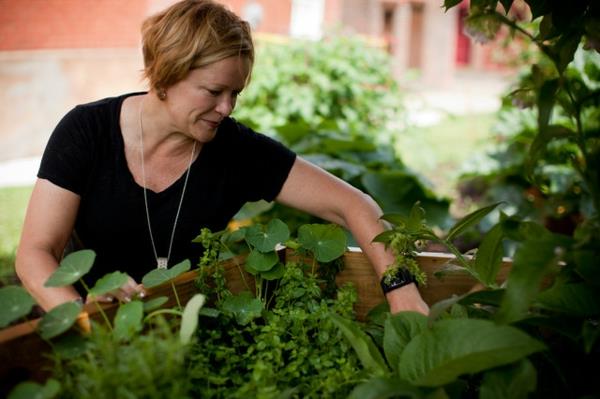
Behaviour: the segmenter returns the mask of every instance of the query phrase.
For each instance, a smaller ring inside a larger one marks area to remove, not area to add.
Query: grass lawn
[[[14,261],[16,249],[19,239],[28,201],[33,187],[27,186],[25,187],[12,187],[0,188],[0,207],[2,210],[0,213],[0,282],[4,283],[12,279],[14,275]]]
[[[410,168],[426,177],[433,184],[433,191],[440,195],[446,196],[453,200],[457,198],[455,186],[461,165],[474,154],[482,151],[488,146],[491,135],[491,126],[495,119],[495,113],[477,114],[462,116],[449,116],[436,125],[424,127],[414,127],[403,133],[397,140],[397,149],[402,159]]]

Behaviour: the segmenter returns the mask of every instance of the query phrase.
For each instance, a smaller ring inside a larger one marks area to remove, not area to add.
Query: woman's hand
[[[122,286],[118,289],[112,291],[106,294],[98,296],[92,296],[88,295],[86,299],[86,303],[97,302],[112,302],[116,299],[121,302],[129,302],[133,299],[137,297],[142,298],[146,295],[146,293],[142,284],[138,284],[134,279],[128,276],[128,281]]]
[[[411,284],[390,291],[386,296],[388,302],[390,307],[390,311],[392,314],[404,311],[413,311],[428,315],[429,311],[429,307],[423,300],[415,284],[411,282]]]

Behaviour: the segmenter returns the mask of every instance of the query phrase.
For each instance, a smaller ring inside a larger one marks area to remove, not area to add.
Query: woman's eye
[[[207,91],[208,91],[210,95],[214,96],[218,96],[222,93],[221,92],[220,90],[213,90],[207,89]]]

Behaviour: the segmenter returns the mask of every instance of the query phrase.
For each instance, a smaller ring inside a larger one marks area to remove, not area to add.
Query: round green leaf
[[[120,306],[114,319],[114,326],[113,333],[116,339],[121,340],[128,340],[136,333],[141,330],[143,317],[143,303],[140,301],[133,301]]]
[[[298,231],[298,240],[303,247],[311,251],[319,262],[329,262],[341,256],[346,250],[346,236],[344,232],[339,226],[330,224],[308,224],[300,227]]]
[[[279,261],[278,255],[275,251],[264,253],[255,250],[251,251],[246,260],[247,266],[259,272],[265,272],[271,270]]]
[[[278,263],[271,269],[265,272],[260,273],[260,274],[263,279],[271,281],[272,280],[280,279],[284,275],[285,271],[285,267],[280,263]]]
[[[254,225],[249,227],[246,233],[246,241],[260,252],[267,252],[274,251],[277,244],[284,242],[289,238],[290,234],[289,229],[285,223],[278,219],[272,219],[266,227],[262,225]]]
[[[180,339],[181,343],[185,344],[189,343],[197,327],[198,323],[198,313],[205,303],[206,297],[201,294],[196,294],[189,300],[184,309],[182,317],[180,332]]]
[[[444,385],[453,381],[459,376],[465,374],[471,374],[515,362],[531,354],[545,349],[544,345],[520,330],[511,326],[499,325],[487,320],[465,319],[450,319],[437,322],[429,329],[418,335],[409,342],[401,355],[399,373],[402,379],[419,386],[427,386],[431,387]]]
[[[45,283],[45,287],[59,287],[73,284],[90,271],[95,259],[96,255],[93,250],[79,250],[68,255],[61,261],[59,266]]]
[[[79,333],[75,332],[68,332],[53,340],[53,352],[62,359],[72,359],[79,356],[89,349],[90,341]]]
[[[144,302],[143,307],[144,312],[150,312],[154,310],[159,308],[168,301],[168,297],[164,296],[161,296],[150,300],[146,302]]]
[[[82,308],[81,304],[74,302],[67,302],[53,308],[43,316],[38,326],[42,338],[49,339],[59,335],[68,330],[75,322]]]
[[[187,259],[175,265],[170,269],[168,269],[170,276],[171,280],[186,272],[190,270],[191,266],[191,263],[189,259]]]
[[[59,382],[53,379],[47,380],[45,386],[34,382],[23,382],[17,385],[9,394],[8,399],[51,399],[56,397],[60,390],[60,386]]]
[[[96,296],[102,295],[114,290],[118,289],[125,284],[128,280],[128,275],[119,271],[115,271],[115,272],[107,274],[98,280],[94,286],[90,291],[89,294]]]
[[[0,313],[0,328],[4,328],[14,321],[29,314],[35,302],[31,296],[24,288],[17,286],[8,286],[0,288],[0,306],[2,310]]]
[[[253,296],[250,292],[245,291],[238,295],[229,296],[223,301],[222,308],[224,311],[232,313],[235,317],[238,324],[245,325],[262,314],[263,306],[261,301]]]

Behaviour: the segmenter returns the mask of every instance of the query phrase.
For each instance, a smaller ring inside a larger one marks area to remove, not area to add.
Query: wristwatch
[[[416,279],[407,269],[403,268],[398,268],[391,273],[392,274],[387,274],[382,277],[380,284],[384,294],[386,294],[391,291],[409,284],[414,283],[416,284]]]

